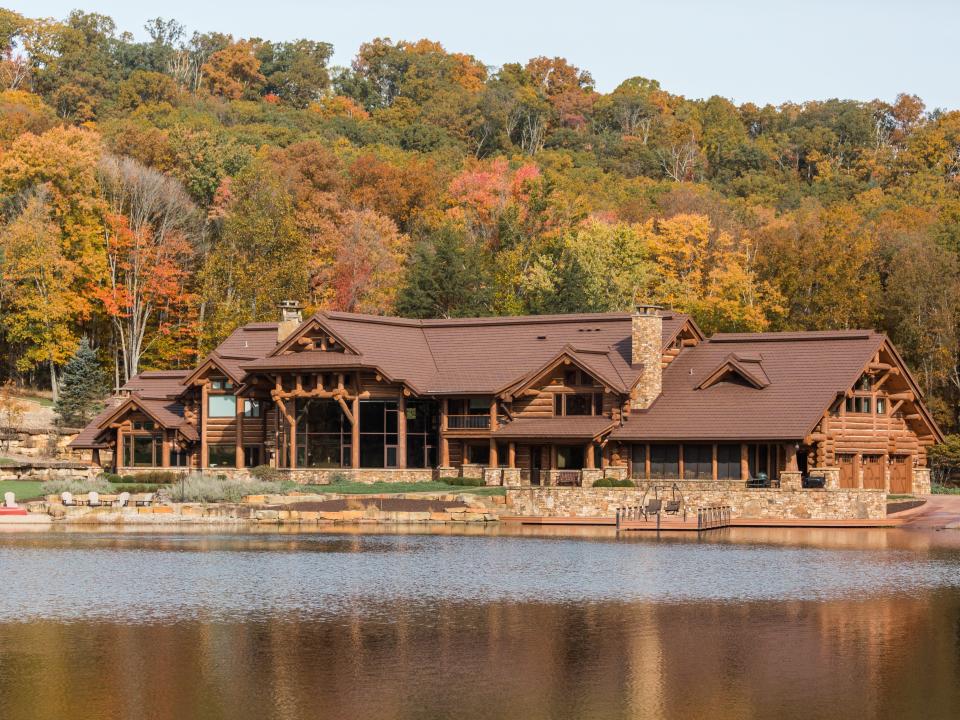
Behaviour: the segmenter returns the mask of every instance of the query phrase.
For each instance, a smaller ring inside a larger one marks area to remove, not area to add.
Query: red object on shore
[[[5,516],[24,516],[28,514],[25,508],[18,507],[14,508],[10,508],[0,507],[0,517]]]

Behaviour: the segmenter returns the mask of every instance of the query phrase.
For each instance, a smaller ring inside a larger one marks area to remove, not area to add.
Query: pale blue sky
[[[336,64],[348,64],[360,43],[380,35],[398,39],[431,38],[452,50],[472,53],[491,66],[541,55],[560,55],[592,73],[601,91],[609,91],[628,76],[641,75],[658,79],[667,90],[690,97],[725,96],[739,102],[775,103],[832,97],[891,100],[902,90],[920,95],[930,107],[960,108],[956,35],[960,22],[960,2],[945,0],[848,0],[783,2],[779,0],[673,0],[583,0],[579,2],[526,0],[489,0],[461,5],[437,0],[352,0],[304,2],[295,0],[235,0],[229,3],[171,0],[160,3],[131,0],[0,0],[0,4],[30,16],[64,17],[74,6],[111,15],[122,29],[144,38],[143,23],[151,17],[175,18],[192,30],[220,30],[240,37],[257,36],[277,41],[303,37],[334,43]]]

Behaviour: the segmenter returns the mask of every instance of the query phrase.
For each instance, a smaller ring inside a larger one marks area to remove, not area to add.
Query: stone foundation
[[[281,480],[288,480],[304,485],[328,485],[336,481],[371,484],[376,482],[393,483],[428,482],[440,477],[436,470],[428,468],[380,468],[342,469],[300,468],[296,469],[282,468],[273,470]],[[247,478],[251,477],[250,469],[222,468],[209,468],[201,471],[195,468],[120,468],[118,474],[135,476],[159,471],[188,474],[197,473],[209,476],[221,476]]]
[[[776,519],[881,519],[886,517],[886,493],[881,490],[824,490],[745,489],[742,482],[687,481],[678,485],[688,515],[695,515],[697,507],[722,505],[729,506],[733,518]],[[507,489],[506,514],[524,516],[563,517],[615,517],[617,507],[642,504],[645,488],[625,488],[531,487]],[[673,493],[669,489],[660,492],[660,497],[670,499]]]

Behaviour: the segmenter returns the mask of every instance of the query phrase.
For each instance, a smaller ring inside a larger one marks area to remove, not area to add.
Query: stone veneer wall
[[[913,470],[913,494],[930,494],[932,489],[931,486],[931,469],[927,467],[915,467]]]
[[[636,312],[632,315],[631,360],[634,367],[640,366],[640,376],[631,393],[630,407],[635,410],[648,408],[662,392],[662,318],[655,311],[647,314]]]
[[[811,490],[745,489],[743,483],[731,482],[691,481],[679,484],[688,514],[695,517],[697,507],[720,505],[730,506],[733,518],[780,519],[883,519],[886,515],[886,493],[881,490]],[[641,504],[645,489],[545,487],[508,488],[505,515],[563,517],[615,517],[617,507]],[[671,498],[671,492],[660,492],[661,497]]]
[[[331,484],[335,479],[371,484],[376,482],[397,483],[432,481],[438,475],[435,470],[428,468],[409,468],[405,469],[393,468],[329,469],[313,468],[300,468],[298,469],[275,469],[280,477],[300,484],[319,485]],[[172,468],[122,468],[119,474],[135,476],[144,473],[151,473],[159,471],[181,473],[201,473],[212,476],[223,475],[230,477],[250,477],[250,469],[222,468],[208,468],[202,471],[192,468]]]

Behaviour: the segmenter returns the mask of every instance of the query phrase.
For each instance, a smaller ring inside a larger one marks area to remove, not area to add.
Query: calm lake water
[[[96,719],[429,718],[960,718],[960,531],[724,529],[702,539],[687,536],[615,538],[608,530],[501,529],[427,533],[270,533],[84,532],[0,533],[0,719]]]

